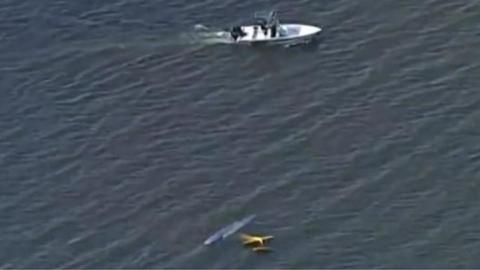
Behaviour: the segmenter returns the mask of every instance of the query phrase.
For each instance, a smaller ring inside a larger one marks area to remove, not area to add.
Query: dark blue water
[[[480,268],[480,49],[479,3],[475,1],[392,1],[264,1],[260,4],[246,1],[62,1],[2,1],[0,5],[0,268]],[[214,44],[190,39],[195,23],[222,28],[251,17],[254,11],[276,8],[282,21],[312,24],[324,28],[317,45],[291,48],[256,48]],[[219,228],[251,214],[258,217],[241,232],[274,235],[271,254],[257,254],[243,247],[235,235],[212,247],[203,247],[202,242]]]

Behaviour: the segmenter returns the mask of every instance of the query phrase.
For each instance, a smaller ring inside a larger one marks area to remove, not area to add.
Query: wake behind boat
[[[234,43],[245,44],[281,44],[302,43],[310,41],[316,37],[322,30],[320,27],[309,25],[288,23],[286,24],[280,23],[274,10],[266,14],[262,13],[256,13],[254,23],[247,25],[233,27],[230,31],[230,37]]]

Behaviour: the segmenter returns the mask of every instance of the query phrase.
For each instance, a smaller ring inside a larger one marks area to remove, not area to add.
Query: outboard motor
[[[232,37],[235,41],[240,37],[244,37],[246,34],[241,28],[240,26],[237,26],[233,27],[230,33]]]

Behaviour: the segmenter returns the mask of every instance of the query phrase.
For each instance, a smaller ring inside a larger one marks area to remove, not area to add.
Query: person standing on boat
[[[267,33],[268,29],[266,25],[262,23],[260,26],[262,30],[262,31],[264,34],[264,36],[267,36]]]
[[[277,29],[277,24],[273,24],[271,28],[271,36],[272,38],[276,37]]]
[[[275,11],[271,11],[268,15],[267,23],[269,28],[271,32],[270,33],[271,38],[275,38],[276,37],[279,30],[279,23],[277,17],[277,15]]]

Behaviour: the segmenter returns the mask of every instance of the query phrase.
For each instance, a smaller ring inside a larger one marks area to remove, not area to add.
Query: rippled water
[[[2,169],[0,185],[0,268],[473,268],[480,268],[480,91],[480,33],[478,1],[392,1],[312,1],[225,1],[61,1],[5,0],[0,3],[0,165]],[[324,29],[318,45],[292,48],[256,48],[208,44],[190,39],[195,23],[222,28],[250,17],[253,12],[276,7],[282,20],[319,25]],[[270,245],[274,253],[260,255],[242,247],[234,236],[213,247],[203,247],[202,242],[217,229],[252,213],[258,217],[241,231],[275,235]]]

